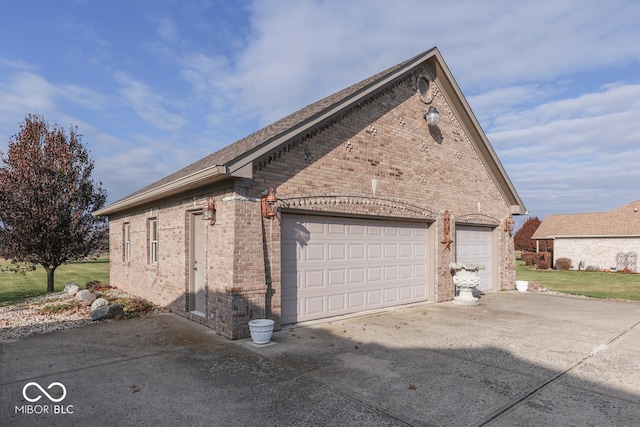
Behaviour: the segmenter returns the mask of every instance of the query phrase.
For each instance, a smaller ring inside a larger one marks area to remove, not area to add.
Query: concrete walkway
[[[462,426],[565,425],[638,426],[640,411],[640,304],[533,293],[501,292],[483,296],[480,307],[463,307],[449,303],[417,305],[373,314],[299,326],[275,333],[271,344],[256,347],[249,339],[233,342],[217,336],[213,331],[174,315],[159,315],[140,319],[97,324],[89,327],[0,342],[0,425],[96,426],[117,425],[145,426],[200,425],[246,426],[341,425],[358,426],[419,425]]]

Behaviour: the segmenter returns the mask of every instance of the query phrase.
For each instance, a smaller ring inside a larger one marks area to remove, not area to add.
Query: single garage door
[[[481,282],[477,289],[481,291],[488,291],[492,289],[491,282],[492,276],[493,255],[492,246],[492,229],[486,227],[464,226],[456,226],[456,262],[463,263],[484,264],[485,268],[477,273],[481,277]]]
[[[282,324],[287,324],[426,300],[427,296],[426,273],[426,236],[427,224],[390,221],[316,216],[282,215]]]

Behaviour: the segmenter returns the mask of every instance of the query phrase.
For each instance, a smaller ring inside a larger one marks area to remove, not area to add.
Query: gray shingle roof
[[[532,237],[534,239],[552,239],[558,237],[617,236],[640,236],[640,200],[607,212],[572,214],[549,215],[545,217],[540,225]]]
[[[167,176],[94,213],[94,215],[107,215],[157,200],[234,176],[250,178],[253,162],[263,157],[278,151],[279,147],[303,136],[335,118],[352,107],[374,95],[396,81],[415,71],[417,67],[428,61],[440,84],[444,94],[469,133],[469,137],[480,155],[486,163],[488,170],[509,206],[512,214],[522,214],[526,212],[525,207],[455,81],[436,47],[424,52],[323,99],[307,106],[272,124],[234,143]]]

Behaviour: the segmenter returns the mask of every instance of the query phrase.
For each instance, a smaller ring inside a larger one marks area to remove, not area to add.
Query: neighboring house
[[[110,283],[207,325],[229,339],[248,337],[248,321],[254,318],[274,318],[277,330],[281,325],[416,302],[452,300],[455,292],[449,265],[452,261],[483,263],[481,290],[513,289],[515,281],[515,257],[511,233],[512,215],[525,214],[525,207],[436,47],[319,101],[94,213],[110,219]],[[431,106],[439,111],[439,122],[430,124],[425,118]],[[215,203],[215,223],[202,218],[211,215]]]
[[[608,212],[575,214],[547,215],[531,238],[538,241],[553,240],[554,246],[554,266],[556,260],[560,258],[567,258],[571,260],[573,269],[595,267],[600,269],[621,270],[628,269],[634,272],[638,271],[637,265],[638,253],[640,253],[640,200]]]

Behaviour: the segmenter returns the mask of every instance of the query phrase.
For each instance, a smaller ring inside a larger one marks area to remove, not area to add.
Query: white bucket
[[[265,344],[269,343],[273,332],[274,326],[274,321],[270,319],[257,319],[249,321],[249,325],[250,333],[252,339],[255,344]]]
[[[516,282],[516,289],[520,292],[525,292],[528,290],[528,286],[529,282],[528,281],[518,280]]]

